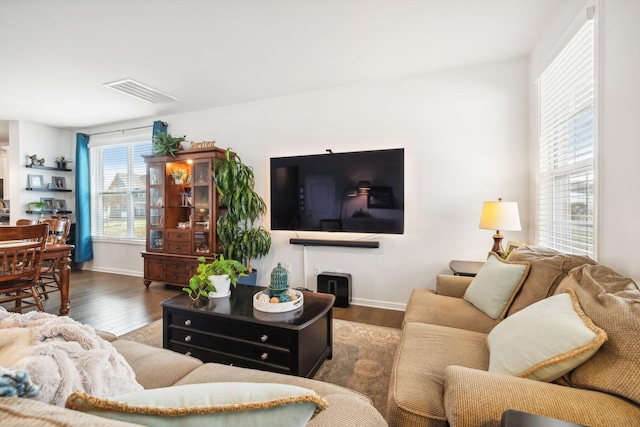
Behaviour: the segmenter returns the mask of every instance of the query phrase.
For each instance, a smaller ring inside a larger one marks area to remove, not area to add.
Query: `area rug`
[[[325,361],[313,378],[322,381],[346,387],[366,395],[370,397],[374,405],[382,415],[386,416],[388,388],[394,356],[400,340],[401,331],[397,329],[370,325],[342,320],[334,319],[333,324],[334,329],[333,358]],[[162,347],[162,320],[158,320],[146,326],[121,336],[120,338],[155,346]]]

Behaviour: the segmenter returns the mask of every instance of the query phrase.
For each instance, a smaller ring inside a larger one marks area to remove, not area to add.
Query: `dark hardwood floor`
[[[71,273],[70,290],[70,317],[80,322],[90,325],[96,329],[110,332],[116,335],[121,335],[146,325],[162,317],[161,302],[182,292],[178,287],[160,284],[155,282],[147,289],[142,282],[142,278],[74,269]],[[405,312],[352,305],[348,308],[334,307],[334,318],[400,329]],[[49,293],[50,299],[42,301],[46,312],[58,315],[60,304],[59,292]]]

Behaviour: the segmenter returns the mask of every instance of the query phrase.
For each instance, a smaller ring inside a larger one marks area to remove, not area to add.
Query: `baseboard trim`
[[[383,301],[372,300],[366,299],[357,298],[353,298],[351,303],[354,305],[364,306],[368,307],[386,309],[400,311],[406,311],[406,304]]]

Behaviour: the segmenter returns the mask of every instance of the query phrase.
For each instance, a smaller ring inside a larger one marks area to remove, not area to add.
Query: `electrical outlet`
[[[320,273],[320,268],[319,266],[315,266],[314,269],[314,275],[319,275]]]
[[[290,263],[286,263],[285,262],[284,267],[290,275],[293,271],[292,268],[292,264]]]
[[[336,268],[335,271],[337,273],[341,273],[344,271],[340,268]]]

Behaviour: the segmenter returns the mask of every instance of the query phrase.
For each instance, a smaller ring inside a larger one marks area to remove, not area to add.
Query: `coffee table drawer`
[[[257,344],[239,339],[209,333],[193,331],[177,328],[171,328],[170,335],[170,343],[190,348],[192,352],[196,349],[208,350],[213,355],[232,355],[237,362],[238,357],[258,363],[267,363],[284,367],[290,366],[290,352],[286,349]]]
[[[284,329],[271,328],[265,325],[253,324],[203,316],[194,315],[189,313],[173,313],[170,324],[194,331],[205,331],[208,333],[225,336],[231,336],[236,339],[243,340],[258,344],[263,344],[286,349],[290,348],[291,342],[291,335]]]

